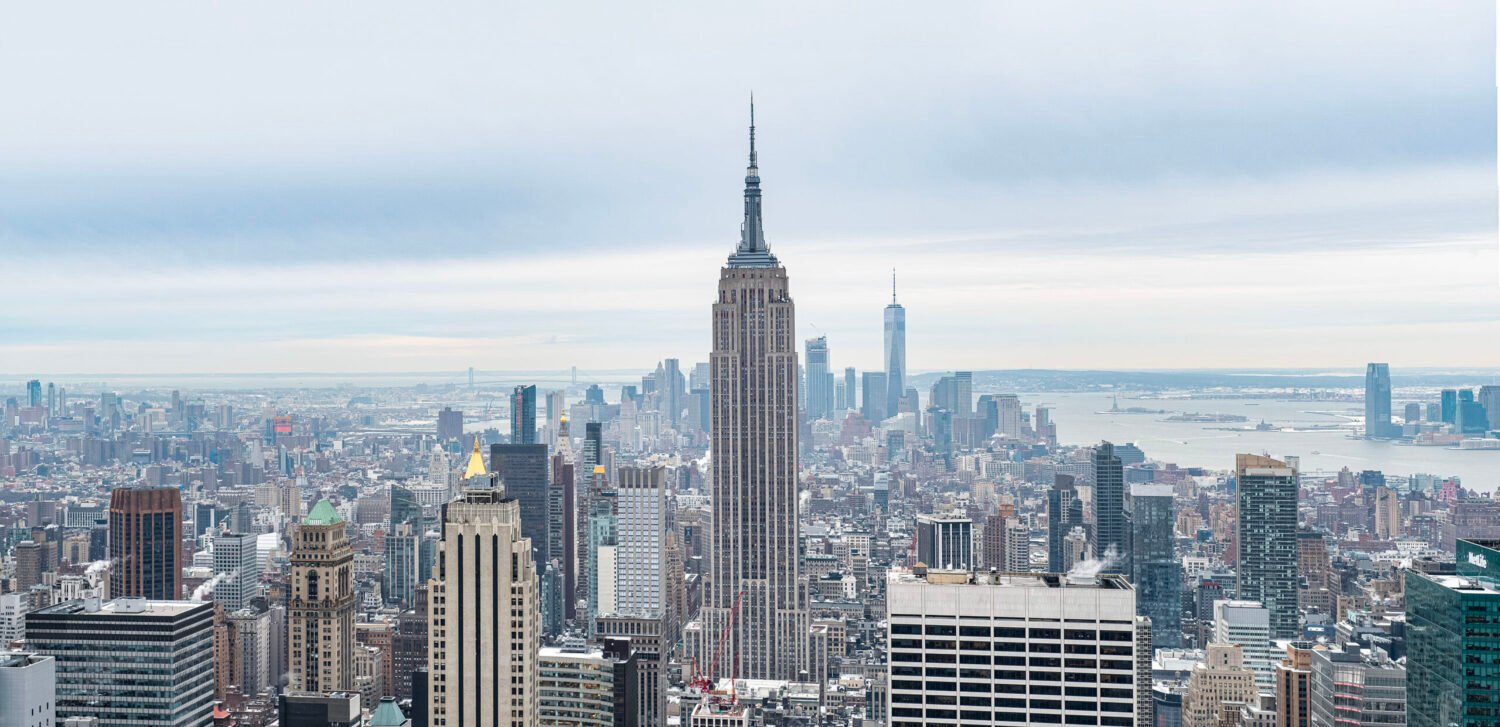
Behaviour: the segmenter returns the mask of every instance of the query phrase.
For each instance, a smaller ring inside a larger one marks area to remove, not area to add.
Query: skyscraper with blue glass
[[[1124,505],[1131,538],[1131,579],[1137,590],[1137,615],[1151,618],[1153,646],[1160,648],[1181,647],[1182,626],[1181,567],[1175,553],[1174,540],[1175,515],[1174,492],[1172,485],[1137,483],[1132,485]]]
[[[511,399],[511,444],[536,444],[536,394],[537,390],[535,385],[514,387]]]
[[[1399,434],[1399,430],[1393,432],[1391,416],[1391,401],[1392,393],[1389,366],[1385,363],[1368,363],[1365,381],[1365,396],[1364,405],[1365,437],[1370,438],[1385,438]]]

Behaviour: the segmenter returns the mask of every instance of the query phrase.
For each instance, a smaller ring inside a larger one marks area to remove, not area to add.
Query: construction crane
[[[717,671],[718,666],[729,636],[732,631],[734,621],[743,599],[744,593],[742,589],[737,595],[735,602],[729,613],[727,621],[721,632],[718,643],[707,673],[698,671],[698,663],[694,660],[695,677],[689,682],[690,686],[697,688],[701,692],[708,693],[713,687],[712,677]],[[734,701],[733,695],[730,702]]]

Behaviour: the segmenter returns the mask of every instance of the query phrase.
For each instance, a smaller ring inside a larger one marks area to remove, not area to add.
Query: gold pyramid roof
[[[473,447],[464,476],[465,480],[475,477],[480,477],[487,476],[488,472],[484,462],[484,459],[480,451],[479,438],[476,434],[474,440]]]

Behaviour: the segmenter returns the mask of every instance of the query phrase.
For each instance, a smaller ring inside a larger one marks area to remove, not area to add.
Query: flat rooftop
[[[1119,590],[1132,590],[1127,578],[1119,574],[1101,574],[1088,576],[1051,573],[980,571],[956,569],[929,569],[920,574],[912,570],[898,569],[890,571],[889,578],[891,583],[926,583],[930,585],[966,585],[1047,588]]]
[[[1434,575],[1418,574],[1423,575],[1439,585],[1449,589],[1466,593],[1472,593],[1496,595],[1500,595],[1500,590],[1495,589],[1476,579],[1454,575]]]
[[[29,666],[47,660],[54,658],[52,657],[33,653],[21,652],[0,652],[0,668],[20,668]]]
[[[211,602],[189,601],[172,601],[123,598],[100,603],[96,611],[88,608],[84,600],[77,600],[60,603],[34,612],[46,615],[73,615],[95,617],[112,617],[126,615],[161,616],[176,616],[209,605]]]

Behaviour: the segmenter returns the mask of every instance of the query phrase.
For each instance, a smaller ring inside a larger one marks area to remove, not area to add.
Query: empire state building
[[[713,519],[711,579],[702,615],[705,636],[713,644],[724,630],[738,601],[717,677],[793,680],[808,662],[809,621],[807,588],[801,572],[798,532],[798,366],[795,345],[795,312],[785,269],[769,250],[764,239],[752,103],[749,162],[744,193],[744,214],[739,245],[721,271],[717,300],[713,307],[711,369],[712,430],[711,449]]]

